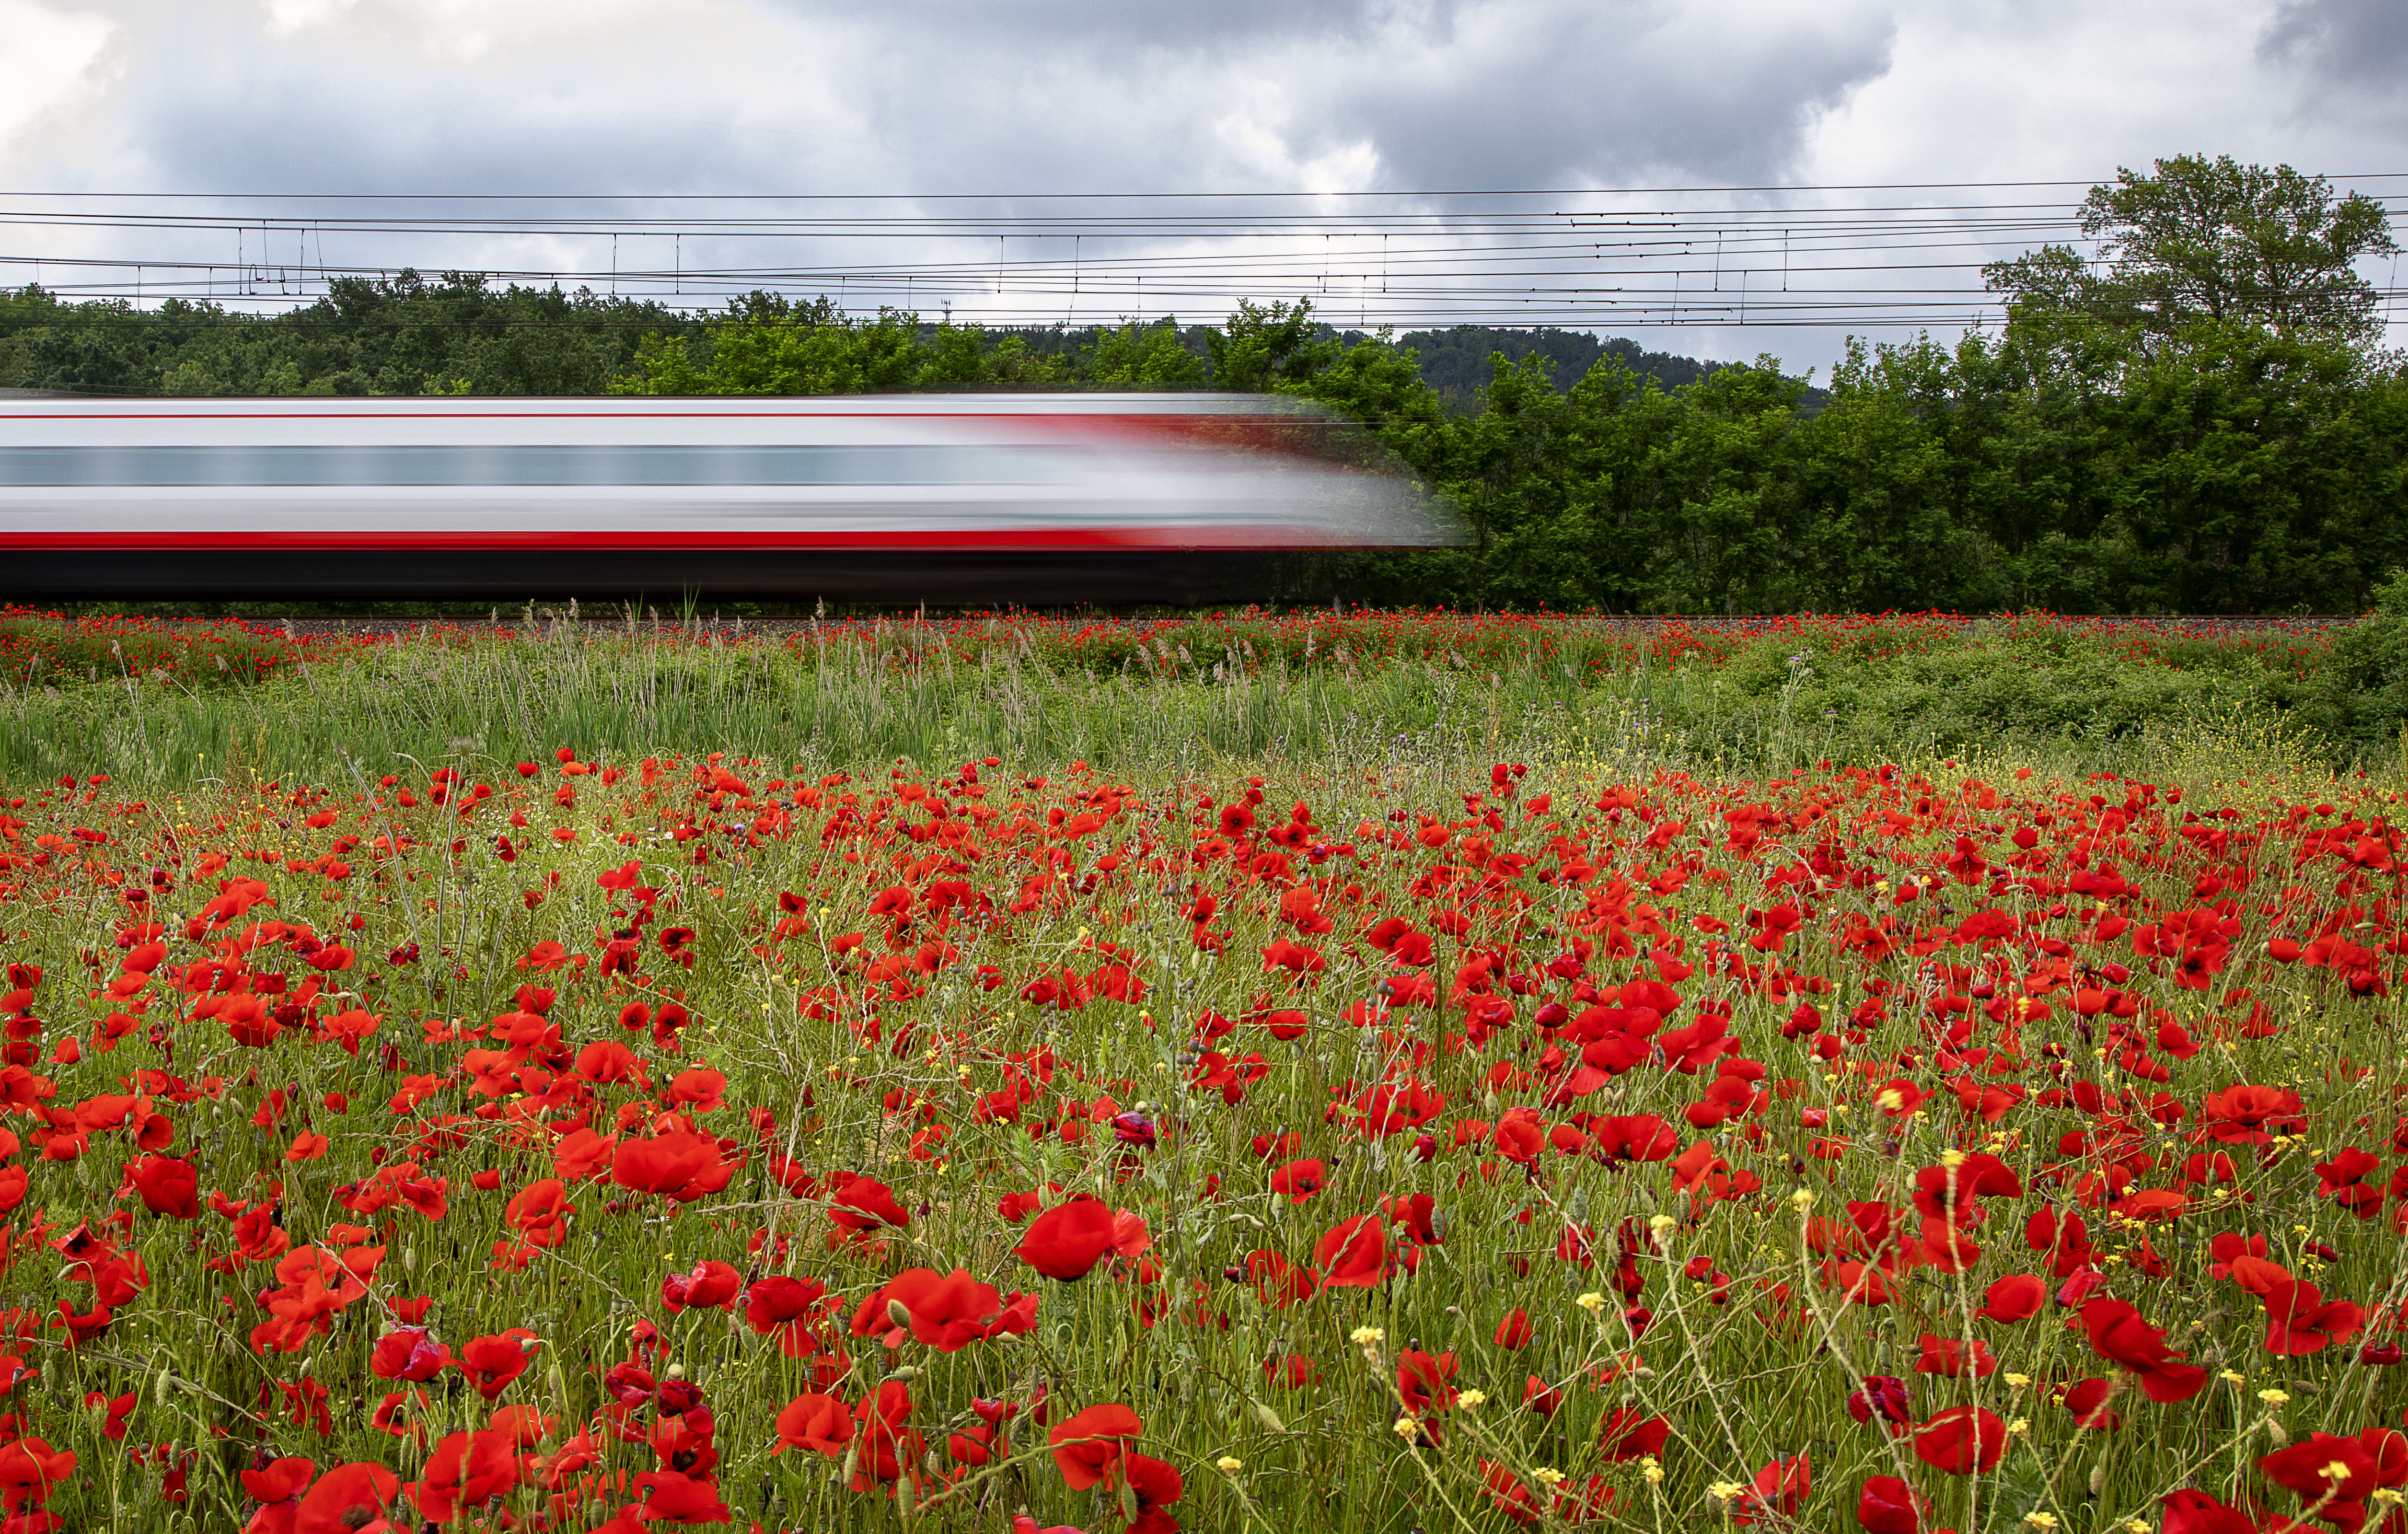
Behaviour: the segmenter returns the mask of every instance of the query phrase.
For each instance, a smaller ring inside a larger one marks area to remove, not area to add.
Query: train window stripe
[[[0,447],[0,487],[396,486],[751,485],[880,485],[1046,483],[1064,478],[1057,451],[986,446],[766,445],[420,446],[313,446]]]

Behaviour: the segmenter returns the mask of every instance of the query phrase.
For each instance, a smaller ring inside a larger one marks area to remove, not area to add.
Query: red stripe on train
[[[959,530],[769,533],[760,532],[679,532],[639,533],[597,531],[455,532],[58,532],[0,533],[0,549],[119,551],[151,549],[241,551],[294,550],[352,551],[385,549],[435,550],[808,550],[891,549],[975,551],[982,550],[1254,549],[1337,546],[1333,540],[1264,535],[1260,529],[1181,529],[1175,533],[1083,530]]]

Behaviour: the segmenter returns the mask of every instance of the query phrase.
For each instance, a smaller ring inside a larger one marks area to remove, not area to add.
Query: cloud
[[[309,185],[316,190],[1107,190],[1487,186],[1634,177],[1772,179],[1793,163],[1812,117],[1885,68],[1889,24],[1870,4],[1799,7],[1768,0],[1707,7],[1645,0],[1241,0],[1207,7],[1052,0],[1006,7],[945,0],[878,10],[798,0],[540,0],[501,7],[461,0],[266,0],[263,6],[118,2],[70,19],[81,36],[117,25],[134,39],[124,72],[88,110],[82,132],[106,152],[94,164],[159,190]],[[86,66],[60,53],[29,66],[55,85]]]
[[[2305,72],[2312,85],[2360,93],[2398,103],[2408,97],[2408,12],[2393,0],[2284,0],[2259,39],[2260,56],[2298,66]]]
[[[2408,148],[2395,83],[2408,61],[2408,15],[2392,0],[913,0],[874,7],[841,0],[0,0],[0,167],[20,187],[189,193],[756,194],[1240,193],[2098,179],[2165,153],[2200,151],[2328,170],[2389,169]],[[642,237],[628,226],[617,249],[621,267],[724,265],[807,270],[891,261],[1036,259],[1067,241],[725,241]],[[334,265],[609,272],[609,237],[527,229],[438,243],[395,228],[325,237]],[[133,229],[50,235],[46,252],[232,260],[235,239]],[[1770,346],[1805,361],[1837,354],[1837,333],[1638,329],[1647,343],[1740,357]],[[272,261],[318,253],[287,227],[270,237]],[[1209,249],[1154,237],[1120,250]],[[1111,255],[1115,241],[1088,237],[1088,263]],[[1110,312],[1088,288],[1079,316]],[[1220,299],[1178,299],[1192,319]],[[1360,292],[1369,251],[1351,253]]]
[[[108,48],[115,29],[106,18],[91,14],[63,13],[25,0],[0,0],[0,33],[8,42],[0,51],[0,167],[14,169],[36,158],[29,151],[46,119],[105,89]]]

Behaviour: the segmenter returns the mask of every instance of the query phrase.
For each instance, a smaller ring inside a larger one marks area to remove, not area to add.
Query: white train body
[[[702,590],[724,595],[1056,600],[1182,593],[1221,556],[1448,544],[1454,530],[1340,423],[1279,399],[1158,394],[831,396],[827,398],[0,399],[0,596],[229,594],[505,596]]]

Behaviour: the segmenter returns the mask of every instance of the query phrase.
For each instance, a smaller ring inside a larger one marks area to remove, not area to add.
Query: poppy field
[[[17,783],[0,800],[0,1529],[532,1529],[1388,1530],[1463,1528],[2254,1531],[2408,1527],[2401,1381],[2408,1121],[2398,1056],[2403,849],[2396,780],[2300,772],[2162,781],[2014,766],[1817,767],[1742,778],[1566,756],[1126,771],[985,757],[849,772],[738,754],[625,756],[564,744],[527,760],[466,758],[359,780]]]

